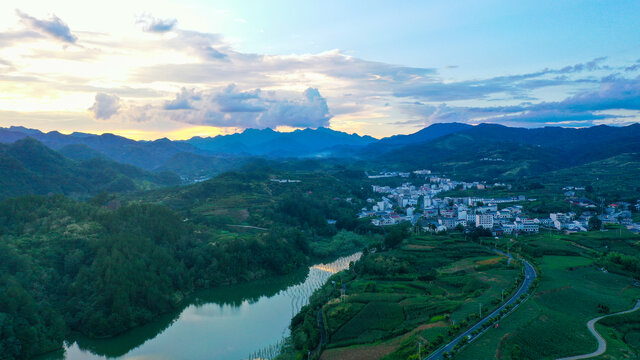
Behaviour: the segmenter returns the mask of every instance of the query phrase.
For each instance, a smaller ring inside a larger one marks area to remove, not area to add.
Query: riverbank
[[[101,360],[106,358],[143,356],[147,359],[210,359],[210,358],[235,360],[247,358],[251,354],[271,348],[288,335],[288,326],[292,318],[307,302],[313,291],[323,284],[333,273],[345,268],[353,261],[357,261],[358,253],[326,263],[317,263],[300,273],[209,290],[195,292],[189,299],[190,303],[176,313],[163,315],[161,319],[109,339],[98,339],[79,338],[66,346],[64,351],[40,357],[37,360]]]

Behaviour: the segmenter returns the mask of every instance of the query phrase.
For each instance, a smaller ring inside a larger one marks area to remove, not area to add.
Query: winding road
[[[633,312],[640,309],[640,299],[632,309],[612,314],[601,316],[588,321],[587,326],[592,335],[597,339],[598,343],[598,347],[596,351],[588,354],[579,355],[557,359],[560,360],[574,360],[591,358],[597,356],[601,355],[606,352],[607,347],[606,342],[602,336],[595,330],[595,324],[600,320],[607,317],[625,314]]]
[[[443,355],[445,352],[449,352],[464,338],[469,337],[469,341],[473,341],[477,337],[481,336],[483,332],[480,333],[474,337],[470,334],[476,330],[481,329],[483,325],[490,321],[491,318],[496,316],[505,308],[509,305],[515,303],[520,296],[527,293],[537,275],[535,269],[530,263],[523,259],[523,262],[525,266],[525,278],[523,283],[515,294],[506,302],[487,316],[470,328],[462,333],[453,340],[432,353],[423,360],[438,360],[443,359]],[[511,258],[511,256],[498,251],[495,252],[507,256]],[[516,305],[513,309],[517,308]]]

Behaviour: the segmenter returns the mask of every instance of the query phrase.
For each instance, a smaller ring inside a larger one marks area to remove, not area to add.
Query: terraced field
[[[321,359],[404,359],[418,352],[418,341],[423,343],[423,355],[430,348],[434,349],[462,327],[478,318],[482,303],[484,314],[501,302],[503,289],[506,297],[516,285],[520,271],[519,264],[509,264],[506,257],[497,255],[484,247],[464,240],[461,235],[440,237],[434,236],[412,237],[400,249],[369,254],[353,268],[358,275],[349,284],[345,295],[326,304],[324,310],[330,341]]]

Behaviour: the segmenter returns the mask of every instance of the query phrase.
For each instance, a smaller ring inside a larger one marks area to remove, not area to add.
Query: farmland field
[[[609,239],[609,234],[605,232],[595,232],[586,234],[523,237],[515,246],[531,251],[538,255],[535,260],[539,263],[540,282],[535,294],[510,316],[503,321],[497,329],[491,329],[484,335],[457,354],[455,359],[549,359],[591,352],[597,348],[596,340],[587,330],[586,321],[604,314],[603,306],[611,313],[631,308],[635,299],[640,297],[640,288],[632,286],[632,280],[625,274],[618,274],[607,271],[601,266],[596,265],[598,259],[596,251],[585,245],[591,245],[596,249]],[[626,327],[619,329],[614,337],[632,345],[626,345],[627,353],[631,353],[637,337],[635,328]],[[614,340],[609,348],[609,352],[615,352],[615,356],[601,357],[610,359],[617,358],[621,355]],[[634,240],[628,237],[615,246],[631,251],[629,242]],[[607,337],[611,330],[605,329],[601,333]]]
[[[417,353],[418,340],[423,343],[423,354],[427,353],[427,347],[434,348],[451,336],[461,327],[471,323],[477,319],[482,306],[483,314],[487,313],[515,288],[520,271],[519,263],[507,261],[507,257],[498,255],[484,246],[467,241],[459,233],[445,236],[414,236],[407,240],[397,249],[370,253],[354,266],[346,284],[346,294],[328,301],[322,308],[324,313],[329,341],[321,359],[405,359],[409,356]]]

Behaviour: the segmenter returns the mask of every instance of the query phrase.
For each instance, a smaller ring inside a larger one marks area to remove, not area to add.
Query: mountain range
[[[547,172],[581,165],[622,154],[640,152],[640,124],[618,127],[602,125],[586,128],[547,127],[530,129],[509,127],[495,124],[482,124],[474,126],[460,123],[438,123],[412,134],[391,136],[378,140],[372,137],[346,133],[325,128],[297,130],[292,132],[278,132],[271,129],[247,129],[240,133],[210,137],[194,137],[188,140],[173,141],[165,138],[152,141],[137,141],[111,134],[97,135],[77,132],[67,135],[54,131],[46,133],[22,127],[0,128],[0,143],[13,143],[24,138],[33,138],[77,164],[97,159],[127,164],[155,173],[163,171],[176,173],[185,179],[205,178],[239,167],[252,157],[283,158],[334,158],[346,162],[362,162],[369,168],[394,169],[428,168],[462,178],[499,179],[513,179],[537,175]]]

